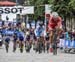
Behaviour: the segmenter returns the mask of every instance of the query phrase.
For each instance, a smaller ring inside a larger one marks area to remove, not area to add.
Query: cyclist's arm
[[[58,24],[57,24],[59,29],[62,29],[62,20],[59,16],[59,20]]]
[[[58,30],[58,34],[60,37],[62,30],[63,32],[62,25],[62,20],[59,16],[59,21],[57,26]]]

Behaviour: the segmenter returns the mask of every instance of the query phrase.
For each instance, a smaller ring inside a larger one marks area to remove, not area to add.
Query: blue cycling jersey
[[[38,37],[41,36],[41,35],[44,30],[44,28],[43,27],[39,27],[36,32]]]
[[[15,41],[18,37],[20,41],[23,41],[24,39],[24,33],[18,30],[15,30],[16,36],[17,38],[14,39]]]

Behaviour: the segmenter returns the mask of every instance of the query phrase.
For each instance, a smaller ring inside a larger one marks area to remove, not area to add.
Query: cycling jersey
[[[55,21],[54,19],[51,15],[48,26],[49,30],[52,30],[56,28],[57,26],[61,28],[62,26],[62,22],[61,17],[58,17]]]
[[[36,31],[37,35],[37,37],[39,37],[43,34],[44,30],[44,28],[43,27],[39,27]]]

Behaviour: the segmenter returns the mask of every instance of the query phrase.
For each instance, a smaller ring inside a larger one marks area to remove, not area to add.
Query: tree
[[[75,17],[75,0],[70,0],[69,5],[70,6],[72,7],[72,12]]]
[[[56,13],[60,13],[59,14],[63,19],[64,17],[65,28],[66,26],[66,19],[67,17],[71,17],[73,14],[75,6],[75,2],[74,4],[75,0],[49,0],[49,2],[52,6],[52,10],[58,12]],[[65,29],[66,31],[66,28]]]

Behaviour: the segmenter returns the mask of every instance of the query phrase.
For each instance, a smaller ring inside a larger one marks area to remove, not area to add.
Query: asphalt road
[[[15,53],[12,52],[12,45],[13,45],[11,41],[9,51],[10,52],[6,53],[4,45],[0,48],[0,62],[75,62],[75,54],[68,54],[64,53],[59,50],[57,55],[55,56],[51,53],[40,53],[42,54],[34,53],[36,52],[31,49],[30,53],[26,53],[24,49],[24,52],[22,53],[21,54],[18,47]]]

